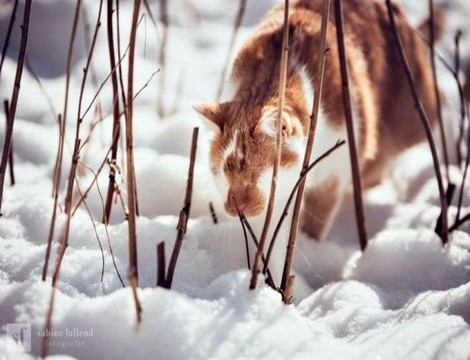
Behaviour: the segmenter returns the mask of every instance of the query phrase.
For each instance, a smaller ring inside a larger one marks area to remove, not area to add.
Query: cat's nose
[[[257,216],[263,209],[263,203],[264,199],[260,191],[256,187],[252,186],[253,187],[246,187],[242,189],[238,189],[237,191],[230,189],[227,196],[227,200],[225,204],[225,209],[229,215],[234,216],[238,216],[239,212],[242,213],[248,217]]]
[[[238,216],[238,213],[244,213],[248,206],[248,201],[249,199],[245,196],[240,196],[240,194],[237,194],[232,191],[229,191],[225,205],[225,210],[232,216]]]

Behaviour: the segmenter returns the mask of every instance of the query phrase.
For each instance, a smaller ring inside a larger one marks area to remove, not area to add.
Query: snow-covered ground
[[[333,229],[326,240],[318,244],[300,233],[295,260],[296,282],[295,305],[284,306],[280,294],[261,284],[256,291],[249,291],[243,232],[238,222],[224,220],[208,165],[208,145],[211,134],[192,109],[192,104],[214,99],[230,36],[238,2],[232,0],[176,1],[169,1],[171,25],[169,35],[165,96],[166,111],[176,110],[163,121],[155,113],[161,73],[156,76],[136,99],[135,118],[136,175],[141,215],[137,221],[140,297],[143,309],[143,322],[137,330],[130,288],[122,288],[110,258],[110,243],[120,272],[126,282],[128,254],[127,227],[121,205],[115,203],[111,223],[107,228],[91,219],[84,205],[73,216],[68,247],[62,266],[50,338],[50,353],[58,358],[105,359],[470,359],[470,222],[452,233],[450,244],[444,248],[432,230],[440,209],[431,158],[426,143],[410,150],[398,160],[389,179],[365,195],[367,225],[371,239],[367,251],[359,253],[351,197],[345,199]],[[51,181],[57,145],[58,128],[54,113],[62,111],[65,84],[65,62],[75,2],[59,0],[38,0],[34,2],[29,51],[31,65],[39,76],[45,93],[28,71],[24,71],[14,134],[16,186],[6,186],[0,229],[0,359],[25,359],[39,355],[52,281],[40,281],[52,208]],[[177,215],[183,202],[192,127],[201,126],[195,174],[192,215],[176,271],[173,291],[156,288],[156,244],[165,240],[168,256],[176,235]],[[135,90],[144,85],[157,68],[160,33],[146,15],[139,28],[135,83]],[[65,160],[60,203],[62,207],[73,142],[79,88],[86,57],[86,32],[80,26],[72,75]],[[80,160],[95,171],[105,156],[110,141],[112,92],[108,83],[98,97],[106,118],[96,129]],[[448,32],[438,49],[449,55],[452,48],[452,31],[459,27],[467,31],[463,46],[463,58],[470,55],[469,1],[465,0],[445,1],[448,14]],[[440,68],[439,75],[446,98],[445,121],[450,140],[457,136],[458,100],[452,77]],[[11,96],[19,31],[17,23],[11,48],[1,73],[0,101]],[[109,73],[104,14],[93,62],[98,85]],[[236,43],[240,44],[274,0],[249,0],[245,20]],[[102,208],[101,194],[107,191],[107,169],[86,200],[93,219],[100,220]],[[121,26],[123,44],[127,41],[132,11],[131,1],[121,1]],[[4,36],[13,1],[0,1],[0,43]],[[424,17],[427,2],[403,2],[415,23]],[[82,192],[94,178],[91,170],[82,167],[79,182]],[[85,1],[89,22],[95,24],[98,1]],[[83,103],[88,105],[98,86],[89,80]],[[470,212],[470,181],[466,184],[462,213]],[[213,201],[221,222],[212,224],[208,203]],[[93,119],[93,110],[82,124],[82,137],[86,137]],[[21,327],[26,331],[23,344],[6,334],[18,334]],[[460,184],[461,173],[455,165],[451,169],[452,178]],[[0,139],[3,143],[5,118],[0,114]],[[450,206],[450,219],[455,218],[456,206]],[[102,258],[99,241],[105,254],[102,279]],[[66,219],[60,214],[57,230]],[[157,1],[150,4],[157,15]]]

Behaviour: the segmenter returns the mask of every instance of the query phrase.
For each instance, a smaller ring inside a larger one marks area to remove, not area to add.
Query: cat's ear
[[[226,117],[225,110],[227,106],[227,103],[222,103],[212,102],[210,103],[205,103],[194,105],[193,104],[193,108],[207,120],[209,120],[209,125],[213,128],[217,129],[219,131],[223,131],[223,127]]]

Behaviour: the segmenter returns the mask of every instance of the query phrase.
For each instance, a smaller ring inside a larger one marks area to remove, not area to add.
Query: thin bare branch
[[[58,195],[60,188],[65,138],[65,131],[67,118],[69,93],[71,72],[73,55],[78,24],[82,0],[77,0],[74,16],[67,57],[66,72],[66,78],[63,113],[58,119],[59,129],[59,139],[56,160],[54,168],[52,196],[53,196],[53,207],[48,235],[46,252],[42,275],[42,280],[45,281],[48,270],[48,263],[52,241],[54,236],[58,201]]]
[[[285,92],[287,77],[289,42],[289,0],[285,0],[284,7],[284,17],[283,30],[282,49],[279,80],[279,94],[277,114],[276,125],[276,153],[274,158],[273,171],[271,183],[270,194],[267,206],[266,216],[255,258],[254,264],[252,270],[252,276],[250,282],[250,289],[255,289],[257,285],[257,281],[262,257],[263,257],[264,249],[271,221],[274,205],[278,173],[280,165],[281,155],[282,127],[282,120],[285,98]]]
[[[137,294],[138,280],[137,238],[136,229],[136,218],[137,214],[136,203],[136,193],[134,159],[133,148],[133,93],[134,67],[136,40],[138,20],[142,0],[135,0],[133,10],[130,39],[129,43],[130,45],[128,71],[127,97],[126,126],[126,144],[128,203],[129,211],[128,223],[129,239],[129,269],[128,274],[129,282],[131,286],[135,305],[137,322],[140,325],[142,316],[142,308]]]
[[[83,75],[78,104],[74,148],[72,156],[71,166],[68,179],[65,203],[65,208],[66,218],[56,259],[54,272],[52,279],[52,287],[50,305],[46,318],[45,333],[42,346],[42,356],[46,358],[48,350],[48,337],[51,329],[54,299],[57,285],[60,275],[60,270],[65,253],[68,246],[71,220],[71,214],[75,180],[80,153],[80,126],[83,118],[80,116],[81,112],[81,108],[84,90],[87,78],[88,70],[91,63],[98,32],[99,31],[103,0],[100,0],[98,16],[97,17],[93,39],[89,50],[86,64]],[[79,13],[79,7],[75,10]],[[78,16],[76,13],[76,19],[78,22]],[[47,268],[43,274],[47,274]],[[72,32],[76,31],[75,28]]]
[[[21,82],[22,75],[26,53],[29,30],[29,24],[31,8],[31,0],[26,0],[25,5],[22,30],[20,49],[18,54],[16,71],[13,90],[12,92],[8,114],[7,125],[8,123],[7,133],[8,137],[6,136],[5,138],[0,166],[0,215],[1,213],[5,174],[11,146],[13,130]]]
[[[277,225],[274,232],[268,249],[267,256],[266,255],[267,260],[265,268],[268,266],[275,243],[276,239],[281,228],[283,222],[287,216],[289,208],[295,195],[303,182],[305,182],[306,177],[311,170],[321,161],[326,158],[340,147],[345,144],[345,140],[338,140],[336,144],[322,154],[303,171],[301,173],[289,196]],[[265,269],[262,270],[265,271]]]
[[[457,221],[449,228],[449,232],[452,232],[456,230],[462,226],[465,222],[470,221],[470,212],[463,217]]]
[[[145,9],[145,10],[150,18],[152,22],[152,23],[156,28],[157,24],[151,8],[148,2],[148,0],[143,0],[144,5]]]
[[[335,0],[335,19],[338,49],[342,81],[343,101],[347,131],[350,158],[353,184],[353,190],[355,210],[357,228],[361,251],[366,250],[368,238],[365,221],[362,196],[362,187],[358,159],[354,135],[354,129],[351,104],[351,100],[349,86],[349,82],[346,52],[344,41],[344,22],[343,15],[342,0]]]
[[[101,241],[99,237],[99,236],[96,224],[94,220],[91,212],[85,199],[83,201],[84,206],[92,224],[96,239],[99,246],[101,255],[102,263],[100,282],[103,283],[104,274],[105,262],[104,252]],[[75,181],[77,190],[81,197],[83,197],[83,194],[80,188],[80,186],[77,177],[75,177]]]
[[[159,66],[162,71],[160,78],[159,91],[157,101],[157,111],[160,118],[165,117],[165,106],[164,102],[165,86],[166,62],[166,50],[168,38],[169,19],[168,18],[168,5],[167,0],[159,0],[160,8],[160,21],[162,25],[162,34],[160,46],[159,51]]]
[[[388,15],[394,38],[400,57],[401,61],[415,104],[418,114],[423,125],[430,148],[433,160],[434,169],[438,186],[441,205],[442,217],[442,232],[438,234],[441,238],[444,245],[448,242],[448,229],[447,208],[448,208],[439,162],[436,146],[433,138],[430,124],[422,103],[417,92],[413,73],[410,68],[396,24],[392,5],[390,0],[386,0]]]
[[[46,315],[46,321],[44,329],[44,335],[42,343],[42,357],[45,359],[48,353],[49,335],[51,332],[53,308],[54,308],[54,302],[56,291],[56,286],[59,279],[61,264],[67,248],[68,246],[68,239],[70,227],[70,212],[66,219],[56,259],[54,273],[52,279],[52,288],[48,311]],[[73,179],[71,184],[69,181],[67,191],[66,204],[72,202],[73,186]],[[78,158],[73,158],[70,174],[75,174]],[[74,150],[74,155],[78,155],[78,151],[80,143],[80,139],[76,139]],[[70,209],[69,205],[68,209]]]
[[[7,53],[13,28],[13,26],[16,20],[16,16],[18,5],[18,0],[15,0],[14,3],[10,17],[9,24],[8,26],[4,44],[2,50],[0,64],[0,74],[1,74],[2,69],[4,61],[5,58]]]
[[[442,157],[444,160],[446,175],[447,182],[450,183],[449,170],[449,159],[447,147],[447,144],[443,122],[441,100],[438,84],[435,55],[435,21],[434,0],[428,0],[429,11],[430,13],[429,30],[430,40],[429,38],[430,52],[430,59],[432,71],[437,114],[439,128],[442,148]]]
[[[259,246],[259,242],[248,220],[242,212],[239,212],[239,217],[241,221],[242,225],[248,232],[256,248],[260,247]],[[277,286],[276,286],[271,273],[268,266],[266,273],[266,278],[265,282],[272,288],[277,291],[278,290]],[[266,263],[266,259],[263,253],[262,257],[262,261],[264,265]]]
[[[465,102],[463,87],[461,80],[459,76],[461,70],[460,65],[460,43],[462,35],[462,31],[458,30],[455,35],[454,40],[455,47],[454,56],[455,75],[454,76],[459,90],[460,106],[460,115],[459,134],[456,143],[456,149],[457,163],[460,168],[463,161],[462,152],[462,145],[464,138],[466,113]]]
[[[249,246],[247,234],[244,219],[244,217],[238,206],[237,202],[235,198],[233,198],[238,214],[244,236],[247,262],[247,266],[250,271],[251,269],[251,264]]]
[[[165,287],[165,271],[166,267],[165,248],[165,244],[164,242],[160,242],[157,246],[157,277],[156,286]]]
[[[11,139],[11,143],[9,153],[8,165],[10,178],[10,186],[14,186],[16,182],[15,180],[14,165],[14,159],[13,152],[14,154],[13,147],[13,139]],[[12,125],[8,124],[9,114],[9,107],[8,102],[6,99],[4,102],[4,106],[6,125],[6,129]],[[12,127],[10,131],[12,132]],[[12,136],[12,133],[11,135],[8,136]],[[1,212],[0,215],[1,217]]]
[[[47,243],[46,247],[45,258],[42,270],[42,278],[41,276],[42,281],[45,281],[47,276],[50,256],[54,234],[58,207],[57,205],[58,201],[58,192],[55,191],[55,187],[53,187],[53,205],[51,218],[51,222],[49,227]],[[61,114],[58,115],[59,133],[59,138],[64,136],[63,122]],[[56,156],[56,166],[57,166],[59,158],[61,151],[60,139],[59,141],[59,145]],[[58,170],[56,169],[54,173]]]
[[[2,215],[1,210],[2,206],[3,192],[4,183],[3,183],[10,155],[13,139],[12,140],[13,132],[13,126],[14,118],[9,116],[10,111],[9,107],[8,100],[4,100],[4,109],[6,117],[6,129],[1,158],[0,163],[0,176],[3,180],[0,179],[1,183],[0,192],[0,218]]]
[[[468,121],[467,134],[467,140],[466,145],[467,149],[466,154],[466,158],[463,172],[462,179],[460,186],[459,196],[458,199],[457,212],[455,221],[454,226],[460,221],[461,211],[463,203],[463,196],[465,192],[465,185],[469,167],[470,161],[470,116],[467,116]]]
[[[112,247],[107,223],[103,223],[107,240],[108,246],[115,271],[123,288],[125,285],[121,275],[118,269],[114,254]],[[99,195],[102,207],[104,210],[104,199],[101,191],[98,182],[94,181]],[[89,166],[81,163],[81,165],[90,171],[93,175],[96,181],[98,174]],[[85,203],[86,198],[86,194],[80,191],[80,199],[79,203]],[[73,218],[74,213],[73,211],[72,216]],[[75,212],[77,208],[74,208]],[[89,188],[86,189],[89,191]]]
[[[302,172],[307,171],[313,148],[317,122],[323,88],[324,73],[325,65],[325,59],[327,50],[326,45],[326,40],[329,18],[330,0],[324,0],[322,10],[322,20],[320,34],[320,49],[319,47],[320,59],[318,66],[314,92],[315,96],[310,117],[309,129],[303,164],[302,168]],[[293,260],[296,238],[300,215],[301,206],[303,199],[305,184],[305,176],[301,182],[300,182],[295,201],[288,242],[281,286],[284,300],[286,302],[290,301],[291,295],[287,287]],[[272,238],[267,258],[269,259],[270,252],[273,250],[276,230]],[[279,224],[277,231],[281,228]],[[265,268],[268,266],[266,262]]]
[[[117,19],[116,24],[117,46],[118,59],[119,58],[123,58],[123,56],[121,56],[121,48],[120,25],[120,0],[116,0],[116,13]],[[126,108],[126,102],[125,87],[123,78],[122,65],[119,61],[118,66],[118,71],[120,86],[121,94],[121,98],[123,106]],[[142,19],[143,19],[143,15],[139,21],[139,24]]]
[[[47,91],[44,85],[39,77],[35,71],[32,65],[29,60],[29,56],[27,55],[26,54],[25,62],[25,66],[26,70],[30,73],[38,85],[41,91],[46,99],[47,100],[49,109],[54,119],[58,119],[58,113],[53,101],[50,95]]]
[[[171,287],[178,258],[182,245],[184,236],[186,232],[187,224],[190,214],[193,186],[194,169],[196,157],[199,128],[195,127],[193,131],[191,146],[190,161],[188,173],[188,177],[184,203],[184,205],[180,212],[177,228],[177,234],[174,246],[167,271],[165,285],[169,290]]]
[[[217,213],[216,213],[212,202],[209,202],[209,209],[213,223],[216,224],[218,224],[218,220]]]
[[[114,70],[111,77],[112,81],[113,105],[113,121],[112,134],[111,157],[111,162],[116,161],[120,134],[120,120],[118,78],[116,73]],[[107,36],[109,57],[111,70],[116,68],[116,63],[114,46],[113,25],[112,17],[113,9],[113,0],[107,0]],[[102,219],[102,223],[107,223],[110,219],[113,195],[114,195],[115,181],[115,175],[114,168],[110,166],[109,181],[105,204]]]

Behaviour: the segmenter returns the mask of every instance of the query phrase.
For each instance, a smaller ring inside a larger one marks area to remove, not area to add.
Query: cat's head
[[[276,151],[276,128],[278,113],[275,103],[259,106],[233,101],[220,103],[211,103],[195,106],[196,110],[205,117],[210,125],[215,131],[215,136],[211,145],[210,156],[210,163],[217,187],[224,200],[224,207],[227,214],[231,216],[238,216],[237,208],[248,217],[257,217],[265,212],[269,196],[273,167]],[[287,197],[298,177],[304,149],[304,122],[298,118],[306,114],[301,114],[292,107],[286,106],[281,116],[282,126],[281,164],[276,198],[280,201]]]

